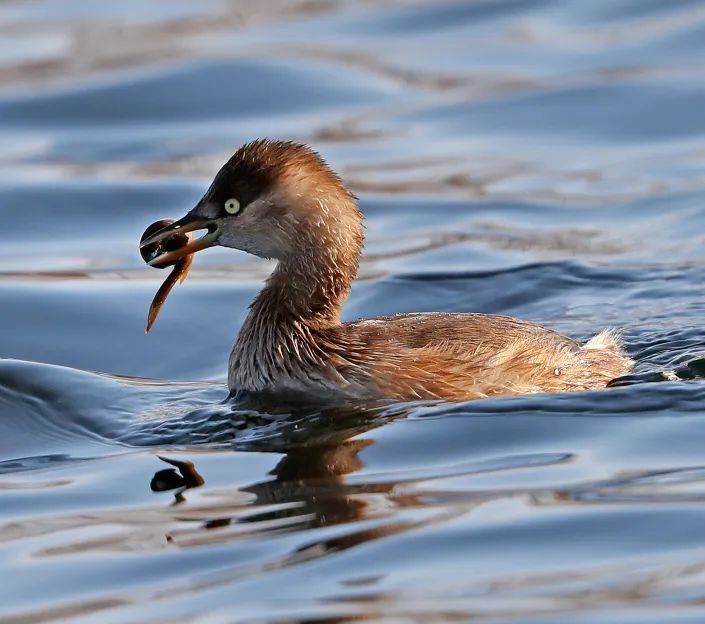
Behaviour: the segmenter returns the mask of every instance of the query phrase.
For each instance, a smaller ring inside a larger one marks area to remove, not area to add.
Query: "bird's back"
[[[351,346],[356,365],[367,370],[382,393],[405,399],[421,398],[468,399],[507,394],[585,390],[604,387],[610,380],[631,371],[632,363],[623,351],[614,332],[603,332],[582,346],[569,338],[533,323],[499,315],[448,313],[415,313],[361,320],[344,325],[346,341]]]

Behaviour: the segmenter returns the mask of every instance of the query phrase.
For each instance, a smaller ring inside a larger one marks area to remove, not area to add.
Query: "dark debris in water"
[[[623,376],[615,379],[608,384],[608,387],[618,387],[636,384],[649,383],[683,381],[687,381],[705,379],[705,359],[698,359],[690,362],[684,366],[673,370],[656,371],[645,373],[629,375]]]

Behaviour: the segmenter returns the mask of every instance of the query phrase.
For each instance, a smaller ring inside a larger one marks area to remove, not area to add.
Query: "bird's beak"
[[[152,266],[166,266],[174,263],[181,258],[215,245],[218,234],[218,229],[216,221],[187,215],[181,219],[159,230],[140,243],[140,248],[162,241],[176,234],[185,234],[193,231],[207,229],[207,233],[200,237],[190,241],[184,246],[172,251],[168,251],[152,259],[148,264]]]

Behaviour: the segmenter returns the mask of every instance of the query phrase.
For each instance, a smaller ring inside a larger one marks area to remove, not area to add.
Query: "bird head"
[[[229,247],[247,252],[256,256],[290,262],[324,248],[339,246],[352,246],[357,255],[362,242],[362,221],[354,197],[318,154],[305,145],[282,141],[256,140],[239,148],[219,171],[208,189],[196,206],[183,217],[145,238],[141,244],[142,248],[189,232],[204,231],[201,236],[192,238],[188,243],[176,249],[166,249],[148,262],[152,266],[162,266],[204,249],[215,246]]]

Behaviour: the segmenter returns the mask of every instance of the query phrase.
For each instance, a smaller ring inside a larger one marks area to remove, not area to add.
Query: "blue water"
[[[705,4],[692,0],[534,0],[261,2],[10,2],[0,4],[0,208],[0,492],[0,622],[373,622],[649,623],[705,621],[705,390],[697,362],[705,353]],[[136,247],[149,222],[181,216],[198,200],[220,165],[240,143],[261,136],[301,140],[317,148],[358,195],[368,224],[365,259],[345,310],[346,319],[409,311],[473,311],[519,315],[583,340],[604,327],[621,327],[628,351],[639,363],[631,384],[592,393],[511,398],[464,403],[349,404],[312,412],[226,402],[226,360],[235,334],[271,265],[231,250],[213,249],[198,255],[188,281],[173,292],[151,334],[143,334],[147,308],[164,274],[144,266]],[[648,383],[659,370],[694,370],[692,381]]]

